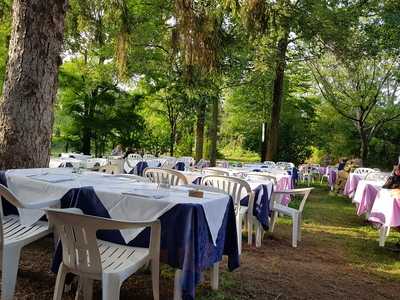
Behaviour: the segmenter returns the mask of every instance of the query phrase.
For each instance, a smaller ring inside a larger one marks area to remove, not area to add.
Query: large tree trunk
[[[90,155],[91,149],[91,144],[92,132],[91,128],[90,128],[85,125],[82,129],[82,134],[81,149],[80,151],[84,154],[86,155]]]
[[[204,140],[205,116],[206,118],[206,105],[202,103],[197,109],[196,133],[195,157],[196,162],[197,162],[203,158]]]
[[[284,79],[286,63],[286,55],[289,35],[287,31],[284,36],[278,41],[277,54],[277,58],[275,72],[275,77],[273,85],[272,110],[271,109],[270,126],[268,131],[267,148],[266,159],[273,161],[277,158],[276,157],[278,145],[279,125],[283,94],[284,84]]]
[[[210,129],[210,148],[209,152],[210,158],[210,164],[211,168],[216,166],[217,152],[217,146],[219,119],[218,121],[219,111],[219,99],[217,96],[212,98],[212,117]]]
[[[58,69],[61,62],[60,53],[63,45],[64,19],[67,6],[67,0],[13,0],[13,15],[12,28],[5,82],[0,107],[0,168],[5,169],[14,168],[47,167],[49,160],[53,121],[53,105],[56,97]]]

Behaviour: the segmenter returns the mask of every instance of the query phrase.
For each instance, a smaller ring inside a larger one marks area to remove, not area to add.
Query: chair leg
[[[278,212],[274,211],[273,212],[271,217],[269,231],[272,233],[274,230],[275,224],[278,216]]]
[[[117,278],[113,276],[105,276],[105,274],[103,274],[102,279],[102,299],[105,300],[119,300],[120,293],[121,281]]]
[[[151,261],[151,266],[152,280],[153,298],[155,300],[159,300],[159,272],[160,274],[159,265],[159,260],[158,258]]]
[[[247,219],[248,235],[248,245],[252,245],[253,228],[253,216],[248,213],[247,214]]]
[[[55,287],[53,298],[53,300],[61,300],[62,298],[64,288],[65,280],[67,274],[65,266],[61,262],[57,275]]]
[[[293,222],[292,227],[292,247],[297,247],[297,243],[298,239],[297,237],[298,231],[298,217],[297,215],[293,215],[292,218]]]
[[[214,264],[211,271],[211,289],[214,290],[218,290],[219,286],[219,262],[215,263]]]
[[[93,296],[93,280],[88,278],[84,278],[86,279],[83,279],[83,299],[86,300],[92,300]]]
[[[3,249],[2,258],[2,283],[1,296],[1,300],[12,300],[14,297],[15,288],[18,270],[19,264],[20,254],[21,248],[17,247],[11,247],[7,246]]]
[[[297,241],[299,241],[300,242],[302,237],[301,234],[301,230],[302,216],[300,215],[298,215],[298,221],[297,230],[298,228],[297,237]]]
[[[262,243],[262,242],[264,231],[260,223],[258,221],[256,224],[256,248],[261,247]]]
[[[181,275],[182,271],[180,269],[176,269],[175,273],[174,284],[174,291],[173,300],[182,300],[182,296],[181,281]]]
[[[241,255],[242,249],[242,217],[239,216],[237,222],[237,233],[238,245],[239,255]]]

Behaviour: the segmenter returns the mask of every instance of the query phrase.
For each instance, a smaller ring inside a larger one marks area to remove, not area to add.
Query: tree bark
[[[174,156],[174,149],[176,138],[176,124],[172,124],[171,122],[170,127],[171,125],[170,140],[170,156]]]
[[[359,132],[361,145],[360,146],[360,157],[362,160],[363,167],[368,165],[369,143],[369,139],[368,134],[366,131],[362,122],[358,122],[357,127]]]
[[[3,94],[0,105],[0,165],[2,169],[19,168],[48,167],[53,123],[53,106],[56,99],[58,70],[61,63],[60,53],[63,45],[64,25],[64,19],[67,7],[67,0],[13,0],[13,15],[12,28]]]
[[[267,147],[266,159],[273,161],[277,158],[276,157],[278,145],[279,125],[283,94],[284,84],[284,79],[286,63],[286,55],[289,35],[287,31],[283,37],[279,39],[278,43],[277,52],[277,57],[275,73],[275,77],[273,85],[272,110],[271,111],[270,124],[268,132]]]
[[[196,162],[197,162],[203,158],[204,140],[205,116],[206,118],[206,107],[205,103],[200,105],[197,109],[197,113],[196,132],[196,137],[195,154],[195,158]]]
[[[212,98],[212,116],[210,132],[210,149],[209,153],[210,157],[210,164],[211,168],[216,166],[217,152],[217,144],[218,134],[219,118],[218,120],[219,112],[219,99],[217,96]]]
[[[268,123],[264,122],[262,124],[262,133],[261,150],[261,162],[267,161],[266,160],[266,152],[267,148],[268,134]]]

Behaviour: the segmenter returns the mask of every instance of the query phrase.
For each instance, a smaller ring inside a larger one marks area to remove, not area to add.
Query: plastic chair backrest
[[[356,168],[354,171],[355,174],[367,174],[373,172],[377,172],[373,169],[369,168]]]
[[[310,194],[313,189],[314,188],[299,188],[301,189],[296,189],[281,191],[273,192],[272,195],[271,199],[272,201],[271,208],[273,208],[275,202],[282,199],[282,196],[287,195],[291,196],[292,195],[302,195],[303,197],[299,206],[298,211],[301,212],[303,211],[306,201]]]
[[[209,175],[227,176],[229,176],[229,172],[216,168],[214,168],[210,167],[212,168],[203,168],[202,171],[204,174]]]
[[[210,186],[218,189],[230,195],[234,201],[236,214],[238,214],[240,209],[240,202],[243,198],[247,196],[249,197],[248,208],[249,211],[253,211],[254,199],[254,194],[249,184],[245,181],[241,179],[234,177],[212,175],[206,176],[202,178],[201,185]]]
[[[261,173],[249,173],[247,176],[247,178],[253,179],[261,181],[269,181],[273,183],[275,186],[277,183],[277,178],[275,176]]]
[[[137,160],[142,160],[142,156],[140,154],[134,153],[132,153],[127,156],[128,159]]]
[[[188,183],[186,178],[183,174],[178,171],[169,169],[159,168],[146,168],[144,171],[144,177],[148,178],[151,182],[159,184],[167,184],[172,186],[181,185],[187,185]]]
[[[96,233],[99,230],[118,230],[151,227],[152,230],[150,240],[150,252],[157,251],[157,232],[159,236],[159,231],[160,224],[158,220],[146,222],[127,222],[85,215],[78,209],[47,209],[46,211],[49,222],[53,225],[61,240],[63,253],[63,262],[68,268],[77,273],[90,274],[98,274],[102,273],[102,269],[101,258],[97,242]]]
[[[368,175],[365,178],[365,180],[376,181],[386,181],[390,177],[390,173],[378,172],[371,172],[366,174]]]

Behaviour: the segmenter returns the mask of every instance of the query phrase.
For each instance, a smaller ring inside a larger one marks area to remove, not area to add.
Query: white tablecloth
[[[176,205],[184,203],[199,204],[203,207],[213,241],[215,245],[229,199],[228,194],[205,192],[203,198],[188,197],[188,189],[183,187],[166,189],[159,189],[156,184],[140,182],[132,179],[92,172],[85,172],[81,174],[74,174],[71,169],[61,169],[39,169],[11,170],[6,172],[7,185],[16,195],[22,203],[41,202],[50,200],[61,199],[70,189],[89,186],[93,187],[96,194],[113,219],[137,221],[144,221],[157,218]],[[20,211],[21,221],[27,224],[33,224],[45,213],[40,210],[24,210]],[[130,241],[140,233],[141,230],[125,230],[121,232],[126,242]]]

